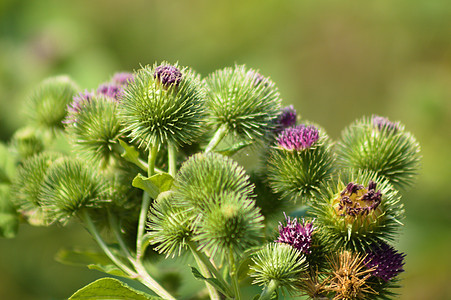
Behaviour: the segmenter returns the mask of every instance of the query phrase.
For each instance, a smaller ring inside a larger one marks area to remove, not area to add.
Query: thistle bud
[[[393,247],[383,242],[379,244],[375,244],[371,245],[369,252],[368,250],[364,261],[367,268],[369,269],[373,269],[372,274],[377,277],[385,281],[391,280],[395,277],[400,273],[404,271],[403,267],[405,254],[397,252]]]
[[[396,188],[405,188],[413,183],[420,167],[420,147],[414,136],[405,130],[403,125],[398,122],[391,122],[385,117],[374,116],[370,119],[366,118],[357,121],[352,124],[343,131],[341,139],[337,145],[338,162],[341,167],[348,168],[363,169],[376,172],[381,176],[387,177]]]
[[[129,132],[129,136],[141,146],[148,148],[152,145],[157,145],[167,143],[173,143],[177,145],[191,144],[203,133],[204,111],[204,102],[205,94],[200,82],[199,76],[187,67],[181,68],[177,65],[172,66],[165,62],[158,66],[145,67],[137,72],[133,82],[129,81],[128,85],[124,90],[121,99],[121,115],[125,127],[124,132]]]
[[[298,223],[297,218],[291,219],[285,215],[286,219],[286,226],[279,222],[279,236],[275,242],[284,243],[290,245],[305,254],[310,254],[311,252],[310,248],[312,240],[312,235],[315,228],[313,225],[313,222],[306,222],[303,218],[302,223]]]
[[[101,177],[96,173],[78,160],[65,158],[56,162],[49,167],[46,173],[45,178],[38,196],[38,200],[44,209],[46,213],[53,222],[60,222],[64,223],[83,209],[100,207],[107,200],[103,199],[105,185]]]
[[[328,136],[321,130],[312,125],[299,125],[299,126],[287,128],[279,134],[275,147],[271,150],[267,165],[268,169],[268,177],[269,183],[274,192],[279,194],[284,198],[295,200],[303,200],[316,194],[321,184],[330,176],[333,166],[334,158]]]
[[[207,105],[210,116],[210,122],[215,128],[224,127],[236,137],[247,140],[262,140],[267,132],[274,128],[274,122],[278,116],[281,102],[278,90],[275,85],[269,78],[265,78],[254,70],[248,70],[243,66],[236,66],[233,68],[226,68],[215,72],[207,77],[205,81],[207,86]]]
[[[285,129],[290,127],[294,127],[296,126],[297,118],[297,113],[293,106],[291,105],[281,109],[279,115],[275,121],[275,133],[279,133]]]
[[[263,285],[267,286],[272,281],[277,282],[278,286],[286,289],[291,293],[298,292],[301,283],[302,273],[306,270],[307,266],[304,255],[298,250],[288,245],[279,243],[269,243],[261,250],[254,255],[252,259],[254,265],[250,266],[252,272],[250,276],[255,278],[253,284]]]
[[[66,118],[66,107],[72,100],[78,89],[75,83],[68,76],[59,76],[57,77],[50,78],[42,82],[40,86],[36,89],[29,100],[28,107],[28,113],[34,124],[53,130],[63,129],[62,121]]]
[[[329,244],[352,249],[354,251],[364,251],[371,243],[386,240],[392,240],[400,225],[404,212],[403,206],[400,202],[400,196],[387,179],[379,177],[374,173],[368,172],[345,170],[335,179],[326,186],[319,199],[315,199],[311,206],[314,214],[319,223],[325,224],[322,231]]]
[[[44,149],[44,141],[39,131],[32,127],[25,127],[16,131],[13,136],[11,141],[11,145],[18,154],[21,159],[25,159],[43,151]]]

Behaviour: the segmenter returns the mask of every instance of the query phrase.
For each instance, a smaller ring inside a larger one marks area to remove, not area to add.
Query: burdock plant
[[[62,250],[56,258],[63,263],[88,263],[89,268],[142,283],[132,289],[120,280],[108,277],[94,282],[76,292],[70,299],[268,299],[304,295],[312,299],[386,299],[394,296],[400,281],[399,274],[404,271],[405,255],[396,251],[392,244],[401,232],[404,210],[399,189],[413,184],[420,162],[419,145],[402,124],[380,116],[364,117],[345,129],[340,140],[335,143],[319,125],[302,120],[293,106],[281,107],[281,98],[275,83],[255,70],[241,65],[218,70],[203,78],[189,67],[166,62],[143,66],[133,73],[119,72],[93,90],[80,89],[67,77],[56,77],[44,81],[30,96],[27,123],[16,132],[8,145],[0,145],[0,233],[5,237],[14,237],[20,221],[36,226],[63,226],[71,222],[81,222],[99,246],[98,251]],[[247,147],[257,156],[258,163],[241,166],[233,155]]]

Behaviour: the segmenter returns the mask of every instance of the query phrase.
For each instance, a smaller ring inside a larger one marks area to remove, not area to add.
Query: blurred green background
[[[204,76],[219,68],[239,63],[259,69],[262,74],[270,76],[278,85],[286,105],[293,104],[301,115],[322,125],[335,140],[343,128],[357,118],[375,113],[403,122],[421,143],[424,157],[422,173],[416,186],[403,195],[407,216],[404,230],[397,247],[407,254],[400,299],[451,299],[451,201],[450,196],[451,158],[451,5],[449,0],[349,1],[265,0],[215,1],[202,0],[74,1],[50,0],[0,0],[0,139],[5,142],[24,121],[23,107],[31,89],[47,76],[68,73],[81,87],[90,89],[107,80],[116,71],[130,71],[155,61],[165,60],[191,66]],[[68,227],[33,228],[22,224],[18,237],[13,240],[0,239],[0,299],[64,299],[77,289],[103,275],[97,272],[58,264],[52,257],[61,246],[94,244],[84,231],[75,224]]]

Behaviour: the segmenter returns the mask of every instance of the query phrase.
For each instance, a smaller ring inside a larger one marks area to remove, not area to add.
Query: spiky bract
[[[205,81],[207,88],[207,105],[210,116],[210,121],[214,127],[218,128],[224,126],[236,137],[247,140],[259,140],[263,139],[266,133],[275,127],[275,121],[279,115],[280,105],[281,102],[278,90],[273,82],[268,78],[264,77],[256,72],[242,65],[223,69],[210,74]]]
[[[212,257],[227,258],[227,254],[232,253],[238,256],[251,247],[256,245],[263,234],[263,217],[260,212],[260,209],[255,206],[255,201],[247,198],[240,194],[232,191],[228,191],[212,195],[211,201],[205,209],[200,219],[197,229],[197,234],[194,239],[199,242],[200,248],[211,254]]]
[[[88,160],[94,164],[104,164],[108,162],[113,152],[113,147],[118,141],[122,128],[118,114],[118,103],[110,99],[103,96],[93,96],[90,101],[84,102],[78,112],[72,116],[77,121],[73,123],[67,123],[66,129],[70,135],[74,149],[79,156]]]
[[[55,222],[64,222],[81,210],[87,208],[96,208],[106,201],[104,198],[105,194],[105,186],[103,180],[97,173],[90,169],[80,161],[72,158],[65,158],[51,165],[48,169],[38,199],[44,208],[46,213]]]
[[[46,216],[42,201],[41,193],[45,177],[48,170],[56,161],[60,161],[63,155],[50,152],[43,152],[25,160],[19,168],[13,182],[12,191],[12,200],[19,210],[29,221],[35,225],[47,225],[49,221]],[[39,223],[34,223],[39,219],[43,221]]]
[[[420,147],[414,136],[405,130],[403,125],[399,123],[392,123],[387,120],[384,122],[378,119],[364,118],[353,123],[343,131],[341,139],[337,145],[338,163],[344,168],[357,168],[364,169],[376,172],[380,175],[388,178],[393,185],[398,188],[407,187],[413,183],[419,169],[421,157],[420,152]]]
[[[181,167],[175,178],[174,187],[177,199],[191,208],[198,209],[206,208],[213,198],[213,195],[219,195],[226,192],[233,192],[247,197],[251,195],[253,188],[249,181],[249,177],[243,168],[236,162],[230,158],[216,153],[208,153],[206,154],[200,153],[190,157]]]
[[[328,136],[320,128],[319,135],[319,139],[308,148],[303,148],[298,151],[294,150],[288,150],[284,148],[274,147],[270,152],[270,156],[267,163],[268,180],[270,185],[274,192],[280,194],[282,198],[290,199],[295,201],[300,200],[302,201],[316,195],[319,191],[321,184],[325,182],[330,176],[332,172],[335,157],[331,150],[331,146]]]
[[[342,170],[337,177],[321,189],[321,196],[311,204],[311,209],[320,224],[324,224],[321,231],[326,242],[334,249],[343,247],[358,251],[362,251],[374,242],[393,240],[395,234],[398,230],[405,211],[400,201],[400,197],[389,181],[373,172],[348,170]],[[380,204],[374,205],[376,200],[364,200],[378,191],[380,192]],[[350,194],[349,189],[350,183],[361,188],[355,188]]]
[[[43,151],[44,149],[44,141],[39,131],[32,127],[28,126],[16,131],[13,136],[11,140],[11,144],[14,149],[19,155],[22,160],[32,156]]]
[[[291,293],[298,292],[303,274],[307,267],[304,255],[296,249],[288,245],[279,243],[269,243],[262,249],[255,254],[252,259],[254,264],[250,268],[253,272],[249,275],[255,278],[252,284],[267,285],[272,281],[276,281],[280,287],[286,288]]]
[[[62,122],[66,115],[66,107],[72,100],[78,89],[75,83],[67,76],[56,76],[48,79],[42,82],[29,99],[27,110],[30,118],[34,124],[53,130],[63,128]]]
[[[366,269],[363,257],[352,253],[348,251],[343,251],[329,258],[330,270],[330,276],[328,280],[328,285],[324,288],[334,296],[334,300],[368,299],[373,299],[377,294],[367,280],[371,277],[371,272],[375,269]]]
[[[189,210],[174,203],[173,195],[171,192],[161,193],[151,208],[148,217],[147,229],[151,244],[156,245],[155,249],[160,253],[164,253],[166,257],[171,256],[180,255],[193,235],[193,220],[195,216]]]
[[[177,65],[171,67],[178,68],[182,75],[178,84],[166,85],[161,83],[159,77],[155,76],[155,70],[162,66],[172,66],[164,61],[161,65],[147,66],[139,70],[136,74],[133,82],[129,82],[128,86],[124,89],[121,99],[121,114],[125,129],[133,140],[138,142],[140,146],[148,148],[153,145],[168,143],[173,143],[177,145],[191,144],[203,133],[205,92],[201,85],[199,76],[188,67],[181,68]]]

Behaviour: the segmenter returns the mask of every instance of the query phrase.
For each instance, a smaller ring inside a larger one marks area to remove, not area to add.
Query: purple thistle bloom
[[[97,94],[106,96],[117,101],[120,99],[123,90],[122,86],[118,85],[114,83],[104,83],[99,86],[97,90]]]
[[[67,106],[68,115],[66,119],[62,121],[65,124],[72,124],[77,122],[76,116],[80,111],[84,105],[91,102],[94,96],[93,93],[89,92],[86,90],[83,92],[81,92],[77,95],[73,97],[73,101]]]
[[[162,86],[168,87],[172,85],[178,86],[182,78],[182,74],[180,70],[173,66],[167,65],[165,66],[159,66],[155,68],[154,74],[154,78],[156,78],[164,85]]]
[[[133,82],[134,82],[134,76],[132,73],[124,72],[119,72],[121,73],[116,73],[113,75],[112,82],[119,85],[128,85],[128,83]]]
[[[280,115],[279,116],[276,120],[276,131],[279,132],[285,129],[285,128],[292,127],[296,125],[297,113],[293,106],[291,104],[290,106],[284,107],[281,111]]]
[[[302,252],[306,254],[310,254],[311,252],[310,248],[312,239],[312,234],[315,228],[313,225],[313,222],[307,222],[303,219],[301,224],[297,222],[297,217],[292,220],[284,213],[287,223],[285,227],[280,221],[278,229],[279,229],[279,238],[274,242],[284,243],[288,244]]]
[[[399,128],[399,123],[397,122],[390,122],[388,118],[375,115],[373,115],[371,120],[373,125],[374,126],[378,128],[381,131],[385,129],[389,131],[391,131],[396,132]]]
[[[319,138],[319,131],[314,125],[306,126],[304,124],[294,127],[290,127],[283,130],[279,135],[277,139],[277,145],[287,150],[294,150],[298,151],[310,148]]]
[[[405,254],[397,252],[394,248],[384,242],[379,245],[373,245],[372,250],[368,252],[366,257],[364,261],[368,269],[375,267],[376,268],[372,273],[373,275],[382,279],[385,281],[388,281],[395,277],[400,273],[404,271],[403,267]]]

